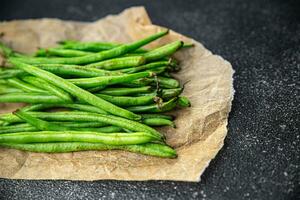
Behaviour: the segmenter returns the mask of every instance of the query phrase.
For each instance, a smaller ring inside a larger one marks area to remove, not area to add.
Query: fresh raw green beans
[[[131,82],[132,81],[140,78],[149,77],[153,75],[153,73],[149,72],[141,72],[132,74],[127,74],[116,76],[105,76],[90,78],[72,79],[68,79],[66,80],[80,87],[87,88],[95,87],[100,86],[104,86],[116,84]]]
[[[176,107],[178,98],[174,98],[166,102],[162,103],[162,105],[155,104],[142,106],[136,106],[128,107],[127,109],[133,112],[138,113],[148,113],[146,112],[152,113],[156,113],[169,111]]]
[[[12,113],[17,116],[19,116],[18,117],[39,130],[44,131],[66,131],[70,129],[67,127],[62,126],[52,123],[47,122],[32,116],[26,112],[25,112],[21,110],[17,110],[17,111]]]
[[[112,125],[128,129],[132,131],[139,131],[148,132],[159,138],[164,137],[159,132],[152,128],[141,123],[123,118],[111,115],[97,114],[96,113],[82,112],[72,111],[74,112],[28,112],[28,114],[41,119],[49,121],[66,121],[89,122],[97,122],[104,123],[108,125]],[[19,118],[11,114],[1,114],[0,116],[0,120],[7,121],[5,122],[14,123],[21,122],[23,121]]]
[[[69,102],[70,103],[72,102],[72,98],[71,97],[68,93],[61,89],[45,81],[44,80],[37,77],[31,76],[27,76],[23,78],[23,80],[37,87],[41,87],[39,88],[44,89],[50,93],[62,99],[67,103]]]
[[[163,77],[158,76],[160,77],[157,77],[157,81],[158,81],[160,86],[164,88],[173,89],[171,88],[176,88],[180,87],[180,83],[175,79]],[[154,78],[153,79],[152,77],[153,81],[155,81]]]
[[[187,97],[183,96],[180,96],[178,99],[178,105],[182,107],[190,107],[191,106],[191,102],[190,101]]]
[[[134,67],[141,65],[145,63],[145,61],[144,57],[140,56],[133,56],[131,57],[127,57],[115,58],[103,61],[90,64],[85,66],[86,67],[90,68],[90,67],[103,69],[108,70],[114,70],[121,69],[125,68]]]
[[[143,124],[144,123],[150,126],[171,126],[175,128],[175,126],[174,122],[171,121],[167,119],[161,118],[147,118],[143,120]]]
[[[64,123],[58,122],[52,122],[50,123],[62,126],[69,128],[68,129],[68,130],[79,131],[90,131],[94,132],[111,133],[118,132],[122,131],[122,128],[115,126],[105,126],[105,124],[98,123],[92,122],[83,122],[79,123],[69,122],[71,123],[65,122]],[[0,127],[0,134],[8,133],[27,132],[39,131],[40,130],[30,124],[24,123],[23,124],[19,124],[15,125],[7,126]]]
[[[68,92],[74,96],[88,103],[115,115],[130,119],[138,120],[142,117],[131,112],[116,106],[94,95],[87,91],[80,88],[66,80],[55,75],[51,73],[30,65],[18,62],[13,59],[10,59],[10,62],[16,66],[33,75],[43,79],[64,90]]]
[[[45,109],[54,108],[69,108],[80,111],[84,111],[89,112],[103,114],[107,114],[107,112],[94,106],[82,104],[73,103],[67,104],[61,103],[63,104],[38,104],[30,106],[24,109],[21,110],[26,111],[40,111]]]
[[[183,43],[182,41],[175,41],[175,42],[165,45],[161,47],[148,52],[143,55],[147,62],[160,59],[170,55],[177,51],[178,49],[182,47]]]
[[[141,115],[143,119],[156,118],[160,118],[165,119],[172,120],[175,118],[173,116],[162,114],[141,114]]]
[[[15,93],[23,92],[23,91],[17,88],[12,87],[5,85],[0,85],[0,94]]]
[[[76,57],[90,55],[91,53],[86,52],[82,51],[66,49],[56,48],[50,48],[46,49],[40,49],[36,52],[35,56],[38,57],[58,56],[61,57]]]
[[[53,104],[66,103],[64,100],[56,96],[52,95],[48,95],[44,93],[7,93],[9,94],[4,94],[0,95],[0,103],[22,103],[32,103],[30,104],[40,103]]]
[[[58,48],[69,49],[78,50],[88,52],[97,52],[105,50],[107,50],[123,45],[121,44],[114,43],[108,42],[83,42],[71,40],[67,40],[59,42],[62,45]],[[143,49],[140,48],[132,52],[137,53],[143,53],[147,52],[147,50]]]
[[[161,37],[167,34],[169,30],[166,30],[152,35],[148,37],[132,43],[128,44],[121,45],[115,48],[90,55],[83,56],[79,57],[65,58],[17,58],[16,57],[17,61],[26,63],[31,64],[86,64],[100,61],[112,58],[123,55],[127,53],[135,50]]]
[[[121,72],[102,70],[103,69],[87,68],[83,66],[72,65],[52,64],[40,64],[34,66],[39,67],[39,68],[57,75],[64,76],[70,76],[87,78],[91,77],[106,76],[121,75],[122,73]],[[18,76],[25,76],[29,74],[27,72],[20,69],[8,69],[0,73],[0,78],[12,78]]]
[[[141,93],[146,93],[151,92],[151,87],[149,86],[143,86],[145,87],[129,88],[107,88],[100,91],[101,94],[104,94],[114,96],[122,96],[135,95]]]
[[[62,124],[51,123],[37,118],[32,116],[24,111],[19,110],[16,112],[14,112],[14,114],[29,124],[34,127],[38,130],[45,131],[69,131],[73,130],[78,131],[90,131],[99,132],[103,131],[105,133],[109,132],[110,133],[116,131],[122,131],[122,128],[114,126],[109,126],[98,128],[85,128],[73,127],[69,127],[65,126]],[[1,133],[1,129],[0,131]]]
[[[151,134],[146,132],[121,133],[112,133],[108,134],[104,133],[83,131],[41,131],[37,133],[35,132],[24,132],[4,134],[0,134],[0,143],[36,143],[59,142],[90,142],[114,145],[142,144],[155,141],[158,139]]]
[[[82,42],[69,40],[65,40],[65,41],[58,42],[62,45],[59,47],[66,49],[70,49],[83,51],[94,52],[99,52],[105,50],[109,50],[116,47],[120,46],[120,44],[116,44],[107,42]]]
[[[74,142],[61,142],[59,143],[46,143],[24,144],[0,143],[0,146],[4,147],[17,149],[27,151],[35,152],[54,153],[61,153],[81,151],[98,150],[122,150],[147,155],[160,157],[167,158],[176,158],[177,156],[176,151],[170,147],[165,145],[152,143],[143,144],[135,145],[125,145],[121,146],[111,145],[107,145],[99,143]]]
[[[135,97],[117,96],[111,96],[103,94],[96,94],[96,96],[98,96],[105,100],[110,102],[114,104],[122,107],[138,105],[146,105],[148,104],[155,103],[155,101],[159,101],[159,97],[153,96],[147,96]]]
[[[169,62],[167,61],[157,61],[159,62],[148,63],[148,64],[136,67],[128,68],[120,70],[119,71],[123,73],[135,73],[140,71],[147,70],[160,67],[169,65]]]
[[[40,89],[36,87],[31,85],[32,84],[28,84],[22,81],[17,78],[10,78],[12,79],[7,79],[7,83],[12,86],[16,88],[20,89],[26,92],[32,92],[41,93],[45,93],[45,91]]]

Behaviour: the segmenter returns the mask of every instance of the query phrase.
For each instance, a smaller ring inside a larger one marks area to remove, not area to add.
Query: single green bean
[[[66,80],[51,73],[38,68],[27,64],[21,63],[10,58],[10,62],[25,71],[33,75],[43,79],[52,84],[68,92],[74,96],[88,103],[115,115],[124,117],[130,119],[138,120],[141,118],[140,116],[121,108],[114,105],[98,97],[87,91],[82,89]]]
[[[11,86],[16,87],[14,88],[18,88],[26,92],[32,92],[41,93],[45,93],[45,91],[38,88],[30,84],[26,83],[25,82],[20,80],[17,78],[10,78],[12,79],[7,79],[7,83]]]
[[[163,46],[159,48],[153,50],[143,55],[147,62],[148,62],[160,59],[170,55],[177,51],[178,49],[182,47],[183,43],[182,41],[176,41],[169,44]]]
[[[175,118],[173,116],[162,114],[141,114],[141,115],[143,119],[156,118],[160,118],[169,120],[173,120]]]
[[[137,106],[128,107],[127,109],[133,112],[138,113],[143,113],[147,112],[152,113],[164,112],[169,111],[176,107],[177,102],[177,98],[173,98],[167,102],[162,103],[162,105],[152,104],[153,105]]]
[[[50,123],[46,121],[42,120],[32,116],[26,112],[25,112],[21,110],[16,110],[18,111],[12,113],[17,116],[19,116],[18,117],[39,130],[44,131],[67,131],[70,129],[67,127],[62,126],[52,123]]]
[[[61,41],[60,44],[63,44],[58,48],[71,49],[78,50],[88,52],[97,52],[105,50],[107,50],[123,45],[121,44],[114,43],[108,42],[85,42],[70,40],[64,40],[66,41]],[[144,53],[148,51],[144,49],[143,49],[138,49],[133,52],[138,53]]]
[[[122,128],[116,126],[112,126],[96,127],[73,127],[66,126],[62,123],[52,123],[59,125],[64,126],[69,130],[72,131],[89,131],[94,132],[109,133],[113,133],[122,131]],[[0,127],[0,134],[9,133],[29,132],[36,132],[40,130],[31,125],[26,123],[27,124],[21,124],[10,126]],[[79,125],[81,125],[80,123]],[[99,125],[98,123],[97,125]],[[85,126],[87,126],[86,124]]]
[[[79,57],[67,58],[16,58],[16,61],[22,62],[30,64],[86,64],[100,61],[116,57],[122,55],[126,54],[128,52],[133,51],[159,38],[167,34],[169,30],[167,30],[155,34],[148,37],[135,42],[129,44],[125,44],[112,49],[89,55]]]
[[[84,42],[68,40],[64,40],[66,41],[61,41],[60,43],[61,45],[62,43],[61,48],[68,49],[70,49],[84,51],[95,52],[99,52],[105,50],[107,50],[120,46],[120,44],[117,44],[105,42]]]
[[[56,48],[49,48],[47,49],[40,49],[36,52],[35,56],[38,57],[47,57],[51,56],[68,57],[77,57],[84,56],[92,54],[87,52],[82,51],[66,49]]]
[[[78,131],[59,131],[61,132],[53,131],[41,131],[36,134],[36,132],[26,132],[3,134],[0,135],[0,143],[36,143],[59,142],[90,142],[114,145],[141,144],[156,141],[156,138],[152,134],[145,132],[123,133],[111,133],[109,134],[96,132]]]
[[[111,96],[103,94],[96,94],[96,96],[98,96],[105,100],[110,102],[114,104],[122,107],[127,106],[125,107],[136,105],[145,105],[153,103],[158,100],[156,96],[146,96],[136,97],[118,96]]]
[[[56,96],[52,95],[48,95],[44,93],[10,93],[6,94],[0,95],[0,102],[3,103],[33,103],[31,104],[40,103],[57,104],[61,103],[65,103],[66,102],[62,99]]]
[[[157,76],[157,79],[159,83],[160,86],[164,88],[172,89],[174,88],[178,88],[180,85],[179,81],[178,81],[175,79],[163,77],[159,76],[158,78]],[[153,79],[152,77],[153,81],[155,81],[154,77]]]
[[[177,88],[173,89],[166,89],[158,90],[157,92],[147,93],[140,93],[135,95],[138,96],[156,95],[164,99],[164,100],[168,100],[170,99],[178,96],[182,93],[183,89],[184,88]]]
[[[0,85],[0,94],[15,93],[23,92],[23,91],[17,88],[6,86],[8,85]]]
[[[129,88],[107,88],[100,91],[101,94],[104,94],[114,96],[122,96],[133,95],[141,93],[147,93],[151,91],[151,87],[149,86],[143,86],[145,87]]]
[[[57,75],[64,76],[71,76],[88,78],[88,77],[109,76],[118,75],[123,74],[120,72],[110,71],[92,68],[87,68],[83,66],[72,65],[52,64],[41,64],[39,65],[35,65],[35,66],[52,73]],[[3,78],[11,78],[17,76],[25,76],[29,74],[27,72],[20,69],[11,69],[3,72]],[[2,77],[1,74],[0,77]]]
[[[190,43],[186,44],[188,43],[184,43],[182,47],[183,48],[188,48],[196,46],[194,45],[196,44]]]
[[[191,106],[191,102],[190,101],[187,97],[183,96],[180,96],[178,99],[178,105],[181,107],[190,107]]]
[[[133,145],[118,146],[114,145],[107,145],[99,143],[94,143],[72,142],[62,142],[58,143],[45,143],[23,144],[0,143],[0,146],[8,148],[18,149],[19,150],[35,152],[52,153],[61,153],[81,151],[98,150],[122,150],[147,155],[160,157],[167,158],[176,158],[177,156],[176,151],[170,147],[165,145],[152,143]]]
[[[114,70],[121,69],[125,68],[134,67],[141,65],[145,63],[145,59],[141,56],[134,56],[130,57],[127,57],[115,58],[98,62],[90,64],[85,66],[86,67],[90,68],[90,67],[94,68],[98,68],[108,70]]]
[[[151,72],[157,75],[160,74],[164,73],[167,68],[165,65],[164,67],[160,67],[153,69],[146,70],[145,72]]]
[[[25,76],[27,77],[23,77],[23,80],[33,85],[42,89],[44,89],[50,93],[62,99],[67,103],[71,103],[72,102],[72,98],[71,97],[68,93],[61,89],[51,84],[44,80],[37,77],[31,76]]]
[[[127,74],[116,76],[105,76],[90,78],[71,79],[67,79],[67,81],[80,87],[87,88],[95,87],[100,86],[105,86],[110,85],[123,83],[130,82],[137,79],[145,77],[149,77],[153,75],[153,73],[149,72],[140,72],[138,73],[131,74]]]
[[[134,73],[145,70],[156,68],[169,65],[169,62],[167,61],[157,61],[159,62],[148,63],[148,64],[136,67],[128,68],[119,70],[120,72],[125,73]]]
[[[161,118],[146,118],[148,119],[144,119],[143,122],[144,123],[150,126],[172,126],[174,128],[176,127],[174,123],[174,122],[171,121],[167,119]]]
[[[111,115],[98,114],[94,113],[82,112],[75,111],[69,112],[28,112],[28,114],[41,119],[49,121],[73,121],[82,122],[86,121],[91,122],[98,122],[116,126],[134,131],[139,131],[148,132],[159,138],[164,137],[159,132],[152,128],[138,122],[119,117]],[[21,122],[23,121],[19,118],[11,114],[1,114],[0,116],[0,120],[7,121],[5,122],[14,123]]]

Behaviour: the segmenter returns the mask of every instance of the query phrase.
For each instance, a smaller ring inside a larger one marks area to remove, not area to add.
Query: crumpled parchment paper
[[[182,70],[176,75],[183,83],[190,81],[185,87],[184,94],[191,99],[193,107],[175,111],[177,128],[161,128],[160,130],[167,135],[167,143],[176,148],[178,155],[178,159],[165,159],[146,156],[120,151],[93,151],[57,154],[33,153],[10,149],[0,148],[0,177],[15,179],[53,179],[86,180],[112,179],[121,180],[164,180],[199,181],[202,173],[222,147],[227,131],[226,127],[233,97],[233,70],[230,63],[206,49],[202,44],[175,32],[171,31],[169,35],[152,43],[147,47],[155,47],[176,40],[195,43],[196,47],[182,50],[174,56],[181,61]],[[139,6],[127,9],[118,15],[112,15],[91,23],[74,22],[55,19],[21,20],[0,23],[0,31],[3,35],[1,41],[21,52],[33,52],[39,47],[48,47],[55,46],[57,41],[68,39],[73,39],[85,41],[101,41],[128,42],[145,37],[157,32],[163,28],[152,24],[144,8]],[[11,112],[21,104],[0,104],[0,113]]]

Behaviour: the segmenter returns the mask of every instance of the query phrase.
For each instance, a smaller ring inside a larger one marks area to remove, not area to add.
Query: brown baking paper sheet
[[[170,34],[152,43],[147,47],[156,47],[175,40],[181,40],[194,43],[196,47],[180,50],[175,56],[181,63],[182,69],[176,76],[184,83],[189,81],[185,86],[184,94],[191,99],[192,107],[175,111],[177,128],[163,128],[159,129],[167,136],[167,143],[176,148],[178,155],[178,159],[166,159],[147,156],[121,151],[93,151],[55,154],[33,153],[10,149],[0,148],[0,177],[14,179],[52,179],[85,180],[113,179],[120,180],[167,180],[190,181],[200,181],[200,176],[222,147],[227,131],[227,123],[233,97],[233,70],[230,63],[219,56],[213,54],[200,43],[171,30]],[[48,47],[55,46],[57,41],[68,39],[74,39],[84,41],[99,41],[130,42],[150,35],[160,31],[162,27],[153,25],[144,8],[139,6],[127,9],[118,15],[111,15],[92,23],[86,23],[60,20],[56,19],[21,20],[0,23],[0,30],[3,34],[1,41],[21,52],[34,52],[39,47]],[[10,112],[16,109],[21,104],[0,104],[0,113]]]

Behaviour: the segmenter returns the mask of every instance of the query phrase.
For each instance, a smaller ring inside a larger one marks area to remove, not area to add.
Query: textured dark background
[[[79,181],[29,181],[0,179],[0,199],[161,199],[295,199],[300,197],[300,168],[299,104],[300,38],[300,3],[296,1],[267,1],[257,0],[253,1],[237,0],[226,1],[222,0],[184,1],[132,1],[128,0],[116,1],[107,0],[97,1],[68,0],[32,1],[0,0],[0,20],[5,20],[50,17],[70,20],[93,21],[110,14],[116,14],[128,7],[138,5],[144,5],[154,23],[164,26],[191,37],[203,43],[207,48],[229,60],[236,71],[234,78],[234,83],[236,92],[232,110],[229,121],[229,131],[224,147],[210,165],[202,177],[201,183],[193,183],[162,181],[136,182],[106,181],[83,182]]]

